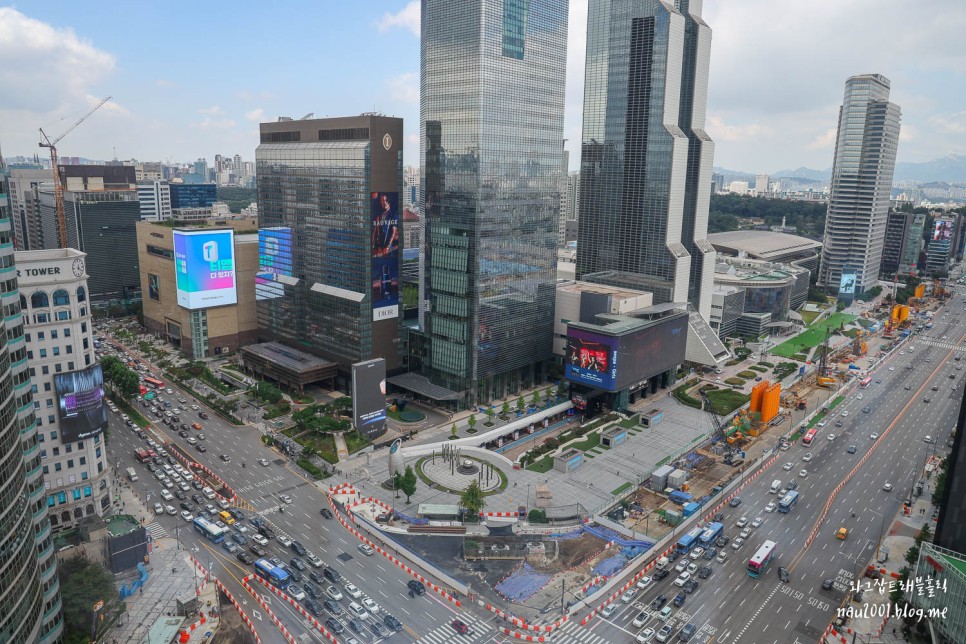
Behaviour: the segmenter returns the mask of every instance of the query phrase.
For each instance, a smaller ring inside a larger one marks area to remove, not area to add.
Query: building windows
[[[56,313],[56,319],[59,321],[65,321],[70,319],[70,311],[65,310],[61,310]],[[81,315],[86,314],[83,306],[81,310]]]
[[[31,297],[31,307],[34,308],[46,307],[49,306],[49,299],[46,293],[42,291],[38,291],[33,293]]]
[[[55,372],[57,373],[61,373],[62,371],[62,366],[60,363],[56,363],[58,364],[55,364]]]
[[[45,449],[41,449],[40,452],[41,459],[43,459],[47,458],[47,450]]]
[[[51,399],[47,399],[46,402],[46,406],[48,409],[53,408],[53,400]]]
[[[60,471],[62,470],[62,465],[60,462],[56,462],[58,463],[55,463],[55,471],[59,472]]]
[[[29,350],[27,352],[27,356],[28,360],[33,360],[33,351]],[[35,375],[34,369],[32,367],[31,370],[31,376]]]
[[[74,467],[74,463],[73,459],[68,459],[67,464],[67,466],[69,469]]]
[[[53,301],[55,306],[65,306],[70,304],[70,300],[69,295],[66,290],[58,289],[53,294]]]
[[[54,329],[50,331],[51,340],[52,339],[58,339],[58,331],[55,329]]]
[[[75,366],[73,361],[69,361],[68,364],[68,370],[74,370]]]
[[[66,353],[68,354],[72,354],[72,345],[67,345],[66,348]]]
[[[42,372],[42,375],[49,375],[49,366],[45,365],[41,367]]]
[[[83,286],[79,286],[76,291],[77,299],[78,302],[82,302],[86,301],[86,291]]]
[[[59,456],[60,454],[60,448],[56,446],[52,448],[52,452],[53,456]]]
[[[55,419],[54,415],[48,415],[47,420],[48,418],[48,424],[53,424],[55,423]],[[53,433],[51,434],[55,436],[55,433]]]
[[[64,338],[71,337],[71,329],[69,328],[64,328],[63,331]]]
[[[47,351],[45,348],[41,348],[40,350],[39,348],[39,357],[42,358],[46,358],[47,356]]]
[[[38,341],[42,341],[46,339],[45,337],[45,333],[42,331],[38,331],[37,333],[37,337]]]
[[[55,346],[54,348],[53,346],[53,356],[59,356],[60,354],[60,348],[59,346]]]
[[[51,383],[47,382],[48,383],[44,383],[44,391],[46,392],[50,392],[51,390]]]

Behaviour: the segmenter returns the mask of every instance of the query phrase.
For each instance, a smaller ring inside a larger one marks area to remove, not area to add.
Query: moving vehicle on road
[[[148,377],[144,377],[143,381],[145,385],[153,387],[158,390],[161,390],[165,388],[165,384],[160,380],[154,378]]]
[[[676,548],[677,552],[682,555],[687,554],[698,544],[699,540],[704,530],[700,528],[694,528],[686,534],[681,537],[677,543]]]
[[[747,566],[747,575],[753,578],[757,578],[766,572],[772,561],[777,553],[777,545],[774,541],[766,540],[756,553],[750,559]]]
[[[813,428],[808,430],[802,440],[803,445],[807,447],[811,445],[817,435],[817,428]]]
[[[792,490],[785,495],[778,504],[778,511],[781,513],[787,513],[794,507],[798,500],[799,494],[796,490]]]
[[[715,540],[723,534],[724,527],[722,523],[718,522],[713,522],[706,527],[699,539],[700,544],[705,548],[711,547]]]
[[[193,522],[196,533],[197,532],[213,543],[220,543],[224,540],[225,536],[228,531],[216,525],[207,519],[202,517],[196,517]]]
[[[282,568],[273,564],[265,559],[260,559],[255,562],[255,573],[260,577],[264,579],[272,585],[282,590],[286,589],[290,583],[290,575]]]

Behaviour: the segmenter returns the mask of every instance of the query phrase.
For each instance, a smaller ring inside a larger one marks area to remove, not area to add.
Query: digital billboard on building
[[[381,435],[386,431],[386,363],[384,359],[379,358],[358,363],[352,364],[352,389],[353,419],[355,427],[359,432],[371,439]]]
[[[617,375],[614,390],[619,390],[664,372],[683,363],[688,330],[688,318],[686,314],[666,317],[647,328],[620,336],[618,353],[615,365]]]
[[[843,271],[840,279],[839,296],[850,296],[855,293],[856,275],[854,271]]]
[[[614,390],[617,377],[616,365],[618,338],[599,334],[580,329],[569,328],[566,357],[565,377],[571,381],[610,391]]]
[[[65,444],[89,438],[98,434],[108,425],[108,411],[104,401],[104,383],[101,365],[94,365],[83,370],[54,375],[54,387],[58,402],[61,438]]]
[[[214,230],[173,230],[177,293],[178,305],[188,309],[197,309],[236,304],[237,300],[234,249],[234,231],[230,229]]]
[[[373,321],[395,318],[399,316],[399,271],[400,227],[398,201],[398,192],[372,192],[371,197],[371,226],[372,309]]]
[[[949,220],[936,220],[933,235],[933,241],[946,240],[951,239],[953,228],[953,222]]]
[[[291,277],[293,273],[293,262],[291,238],[291,227],[272,227],[259,229],[259,269],[255,277],[255,284],[256,300],[265,300],[278,298],[284,296],[284,284],[279,280],[280,276]]]

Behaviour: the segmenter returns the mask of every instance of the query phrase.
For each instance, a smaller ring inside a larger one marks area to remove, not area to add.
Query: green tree
[[[528,518],[530,523],[540,523],[544,524],[548,522],[547,519],[546,512],[542,510],[538,509],[531,509],[528,514]]]
[[[65,625],[68,636],[76,641],[86,641],[90,634],[92,606],[99,601],[109,602],[117,596],[113,576],[99,564],[81,556],[60,561],[58,565],[58,572]]]
[[[488,419],[487,423],[488,425],[492,425],[493,423],[493,419],[495,415],[495,411],[493,407],[492,406],[488,408],[487,409],[485,413]]]
[[[549,400],[553,395],[553,388],[549,386],[546,390],[544,395],[545,399]]]
[[[534,391],[532,396],[531,399],[531,404],[535,406],[539,404],[540,400],[539,393],[538,391]]]
[[[501,415],[505,420],[508,415],[510,411],[510,406],[509,402],[504,402],[502,406],[501,413]]]
[[[517,406],[517,410],[522,412],[524,409],[526,404],[524,399],[522,396],[517,399],[516,406]]]
[[[469,425],[470,429],[475,429],[476,423],[477,425],[477,420],[475,414],[471,414],[467,420],[467,424]]]
[[[460,505],[466,512],[469,516],[478,517],[480,513],[486,504],[483,492],[479,486],[478,482],[474,479],[460,495]]]
[[[451,427],[451,435],[454,439],[457,436],[458,432],[457,427],[455,422],[454,422]]]
[[[400,480],[399,488],[406,496],[406,503],[409,504],[411,496],[414,494],[417,488],[417,477],[411,465],[407,465],[406,469]]]
[[[269,404],[276,404],[283,398],[283,394],[279,388],[266,381],[259,381],[253,388],[254,395],[261,400]]]
[[[418,299],[419,295],[417,286],[413,285],[404,285],[402,293],[402,301],[404,309],[414,309],[418,307]]]
[[[399,498],[399,491],[403,489],[404,485],[403,478],[403,473],[397,471],[393,478],[393,483],[395,498]]]
[[[940,469],[934,486],[934,490],[931,499],[933,505],[937,507],[941,505],[945,487],[949,463],[948,458],[944,458],[940,466]]]

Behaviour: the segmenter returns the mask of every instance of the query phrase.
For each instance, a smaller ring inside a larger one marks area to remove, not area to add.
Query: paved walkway
[[[349,457],[349,452],[342,432],[335,432],[333,436],[337,451],[339,462],[345,462]]]

